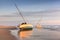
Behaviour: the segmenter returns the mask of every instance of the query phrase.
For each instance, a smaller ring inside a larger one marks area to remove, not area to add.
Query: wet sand
[[[34,30],[34,31],[31,37],[32,39],[30,40],[60,40],[60,32],[58,31],[52,30],[43,29],[39,30]]]
[[[45,29],[37,30],[38,29],[34,30],[34,31],[31,37],[30,36],[30,40],[60,40],[60,31],[50,30]]]
[[[20,40],[60,40],[60,32],[58,31],[51,30],[43,29],[38,30],[40,29],[34,29],[31,31],[24,31],[20,32],[20,36],[19,34],[20,38]]]
[[[11,31],[7,29],[0,29],[0,40],[19,40],[17,39],[22,40],[60,40],[60,31],[51,30],[45,29],[42,28],[42,29],[33,28],[33,30],[27,31],[23,31],[15,30],[11,30]],[[7,28],[9,28],[8,25]],[[18,37],[19,38],[16,37],[17,35]],[[12,33],[12,34],[11,35],[11,33]],[[14,34],[14,35],[13,36],[13,34]]]
[[[0,29],[17,29],[16,26],[6,26],[0,25]]]
[[[11,30],[10,32],[11,29],[16,29],[16,27],[14,26],[6,26],[0,25],[0,40],[17,40],[17,38],[11,34]],[[10,30],[9,30],[9,29],[10,29]]]
[[[0,29],[0,40],[17,40],[17,38],[16,37],[12,35],[10,31],[5,29]]]

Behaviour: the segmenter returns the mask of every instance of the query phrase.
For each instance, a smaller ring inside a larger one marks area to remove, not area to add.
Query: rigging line
[[[40,18],[37,22],[36,25],[40,24],[38,23],[41,22],[41,16]]]
[[[16,3],[12,0],[19,14],[22,18],[25,23],[26,21],[19,9]]]

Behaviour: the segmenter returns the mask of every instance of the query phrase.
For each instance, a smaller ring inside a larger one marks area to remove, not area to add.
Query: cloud
[[[40,17],[38,16],[47,17],[59,17],[60,15],[60,10],[46,10],[44,11],[31,12],[21,12],[23,16],[30,16],[33,17],[31,16]],[[4,14],[0,15],[0,17],[16,17],[20,16],[18,12],[16,12],[14,13]]]

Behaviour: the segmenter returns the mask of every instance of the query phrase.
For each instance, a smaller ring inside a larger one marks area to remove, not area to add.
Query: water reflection
[[[19,33],[20,40],[27,39],[25,38],[30,38],[30,37],[32,34],[32,30],[28,30],[30,31],[23,31],[19,32],[21,31],[17,32]]]

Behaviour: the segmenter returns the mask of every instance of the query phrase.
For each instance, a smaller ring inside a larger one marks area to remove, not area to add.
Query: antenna
[[[22,18],[25,23],[26,21],[19,9],[16,3],[12,0],[19,14]]]

